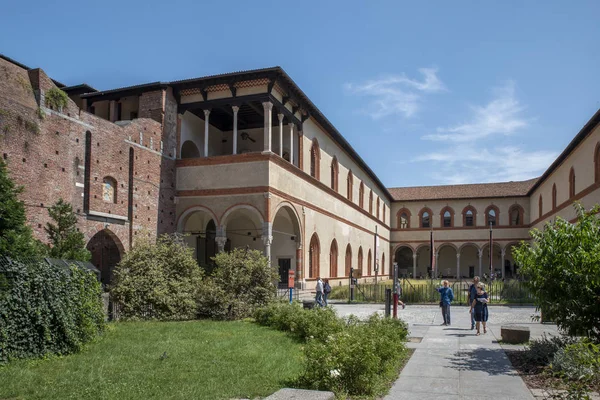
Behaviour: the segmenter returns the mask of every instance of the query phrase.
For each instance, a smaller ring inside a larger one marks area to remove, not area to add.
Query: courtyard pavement
[[[517,325],[530,327],[532,338],[540,337],[545,333],[557,334],[556,326],[533,322],[531,317],[536,314],[534,307],[489,306],[488,334],[477,336],[470,329],[470,315],[466,306],[456,306],[451,309],[452,326],[440,326],[443,321],[439,307],[433,306],[408,305],[405,310],[398,310],[398,316],[409,324],[411,342],[407,346],[416,350],[385,398],[391,400],[406,399],[434,399],[443,398],[447,400],[462,399],[495,400],[512,399],[519,400],[523,399],[533,400],[534,396],[513,368],[505,353],[503,348],[518,348],[523,346],[499,345],[501,325]],[[375,312],[383,314],[383,305],[363,304],[338,304],[332,305],[341,316],[353,314],[359,317],[366,317]]]

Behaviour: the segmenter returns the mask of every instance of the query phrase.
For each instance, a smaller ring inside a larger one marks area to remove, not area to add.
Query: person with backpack
[[[441,325],[447,326],[451,325],[450,316],[450,305],[454,298],[453,290],[449,286],[449,282],[446,280],[442,281],[443,286],[436,289],[440,294],[440,306],[442,310],[443,320],[444,321]]]
[[[477,284],[478,286],[480,280],[479,276],[475,276],[473,279],[473,283],[469,286],[469,292],[468,303],[470,306],[477,297]],[[471,330],[475,330],[475,318],[474,320],[475,314],[471,312]]]
[[[324,306],[323,299],[323,293],[324,287],[323,282],[320,277],[317,278],[316,289],[316,296],[315,301],[317,305],[322,307]]]
[[[328,306],[328,302],[327,302],[329,294],[331,293],[332,289],[329,283],[329,280],[325,278],[323,287],[324,299],[324,305],[327,306]]]

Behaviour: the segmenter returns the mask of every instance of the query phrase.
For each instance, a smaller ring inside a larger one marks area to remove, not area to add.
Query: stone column
[[[456,264],[456,279],[460,279],[460,253],[457,253],[456,258],[457,259]]]
[[[296,243],[297,250],[296,248],[296,282],[302,282],[304,272],[302,268],[302,244],[299,240]]]
[[[482,276],[482,262],[483,250],[481,249],[478,250],[479,266],[479,273],[480,279]]]
[[[293,122],[291,123],[289,123],[290,133],[289,132],[290,144],[290,162],[293,166],[294,162],[294,126]]]
[[[233,153],[231,154],[237,154],[237,139],[238,133],[237,135],[238,127],[238,115],[239,107],[237,106],[232,106],[233,114],[234,112],[233,119]]]
[[[264,102],[262,103],[264,110],[264,148],[263,153],[271,153],[272,124],[272,112],[273,104],[270,102]]]
[[[413,279],[416,279],[417,273],[417,254],[415,253],[413,253]]]
[[[219,253],[223,252],[227,241],[226,232],[224,226],[220,226],[216,228],[216,234],[215,241],[217,245],[217,249],[218,253]]]
[[[204,144],[204,157],[208,157],[208,153],[209,129],[209,118],[210,110],[204,110],[205,120]]]
[[[268,222],[264,222],[263,227],[262,234],[262,238],[265,248],[264,252],[269,261],[270,264],[271,262],[271,247],[273,239],[272,224],[273,223]]]
[[[279,153],[280,157],[283,157],[283,121],[284,115],[281,113],[278,114],[279,124]]]

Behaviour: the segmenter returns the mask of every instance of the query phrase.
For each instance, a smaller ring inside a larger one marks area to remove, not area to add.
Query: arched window
[[[453,227],[454,225],[454,211],[451,207],[447,206],[442,209],[440,214],[441,216],[441,221],[440,225],[443,227]]]
[[[367,260],[368,276],[371,276],[372,274],[372,256],[371,251],[369,248]]]
[[[595,178],[595,182],[600,182],[600,141],[596,146],[595,152],[594,154]]]
[[[539,218],[542,218],[543,212],[543,201],[541,193],[539,196],[538,205]]]
[[[383,222],[385,222],[386,218],[386,206],[384,203],[382,208],[383,216]]]
[[[200,157],[200,153],[197,146],[196,145],[193,141],[188,140],[183,143],[183,144],[181,148],[180,157],[181,159],[194,158],[198,158]]]
[[[334,238],[333,240],[330,249],[330,271],[329,276],[333,278],[338,276],[338,249],[337,242]]]
[[[319,270],[320,246],[318,237],[315,232],[311,238],[309,249],[309,278],[315,278],[319,276]]]
[[[331,186],[330,184],[331,189],[332,189],[337,192],[338,190],[338,176],[339,166],[336,158],[334,155],[334,157],[331,164]]]
[[[473,206],[469,205],[463,209],[463,226],[466,227],[471,227],[476,226],[476,210]]]
[[[348,244],[346,249],[345,258],[345,276],[349,278],[350,274],[352,266],[352,251],[351,246],[352,245]]]
[[[362,274],[364,273],[363,266],[364,268],[363,261],[363,252],[362,247],[363,246],[359,247],[358,256],[358,260],[357,267],[358,269],[361,273]]]
[[[426,208],[425,208],[421,210],[419,217],[420,223],[420,227],[423,228],[430,228],[432,227],[431,222],[431,217],[432,213],[430,209]]]
[[[320,158],[321,158],[319,145],[317,139],[315,138],[312,145],[310,155],[310,175],[318,180],[320,177]]]
[[[362,181],[361,182],[359,188],[359,207],[363,208],[364,210],[364,185]]]
[[[351,171],[348,172],[347,181],[347,199],[351,201],[353,200],[353,175]]]
[[[523,208],[519,205],[515,204],[509,209],[510,225],[513,226],[520,226],[524,224],[524,212]]]
[[[380,275],[382,275],[382,277],[385,273],[385,254],[382,254],[381,264],[379,270],[380,268]]]
[[[397,212],[397,227],[400,229],[406,229],[410,228],[410,218],[411,214],[409,210],[405,208],[401,209]]]
[[[553,210],[556,209],[557,203],[557,191],[556,184],[553,184],[552,191],[552,208]]]
[[[499,211],[497,207],[495,206],[489,206],[486,210],[486,226],[496,226],[498,225],[499,217]]]
[[[373,214],[373,192],[374,191],[370,190],[369,201],[369,213],[372,214]]]
[[[573,198],[575,196],[576,192],[576,188],[575,172],[573,166],[570,171],[569,178],[569,194],[570,198]]]
[[[102,195],[103,201],[111,203],[117,203],[117,183],[115,179],[111,177],[105,177],[103,180],[103,186]]]
[[[378,220],[380,216],[380,201],[379,197],[377,197],[376,206],[376,216]]]

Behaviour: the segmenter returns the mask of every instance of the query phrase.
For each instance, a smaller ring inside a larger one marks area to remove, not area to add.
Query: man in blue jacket
[[[449,286],[449,282],[446,280],[442,281],[443,287],[437,288],[437,290],[440,294],[440,305],[442,309],[442,313],[444,322],[442,325],[447,326],[451,324],[450,315],[450,305],[454,298],[453,291]]]
[[[477,276],[476,275],[473,279],[473,284],[470,285],[469,290],[469,294],[468,303],[470,306],[475,298],[476,298],[477,294],[477,285],[481,279]],[[472,331],[475,327],[474,313],[471,313],[471,329]]]

